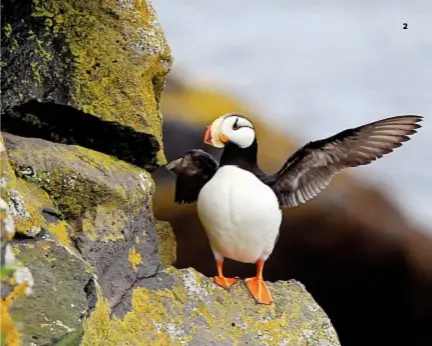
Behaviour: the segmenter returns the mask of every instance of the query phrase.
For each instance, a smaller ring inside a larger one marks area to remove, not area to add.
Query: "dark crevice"
[[[31,236],[27,234],[23,233],[17,233],[19,232],[15,233],[14,240],[18,241],[27,240],[35,240],[35,236]]]
[[[151,171],[157,167],[156,160],[156,154],[160,148],[159,144],[153,135],[137,132],[131,127],[115,122],[105,121],[97,117],[78,110],[74,107],[50,103],[44,103],[33,100],[6,112],[2,116],[2,130],[19,136],[38,138],[69,145],[77,145],[116,157],[122,160],[147,169]]]
[[[55,223],[60,220],[62,219],[62,215],[56,210],[52,208],[48,207],[44,207],[41,214],[48,223]]]
[[[70,238],[72,243],[74,247],[78,252],[81,256],[84,256],[84,254],[82,250],[82,245],[83,241],[80,236],[71,235]]]
[[[84,287],[84,291],[86,295],[86,298],[88,303],[88,307],[81,317],[81,319],[90,316],[93,311],[94,311],[97,301],[96,289],[95,278],[92,276]]]
[[[138,276],[136,278],[130,285],[123,293],[117,301],[113,304],[111,308],[112,314],[116,314],[115,312],[117,307],[121,304],[125,304],[125,300],[127,295],[131,293],[134,288],[136,288],[138,282],[139,282],[144,279],[147,279],[152,278],[159,274],[162,268],[163,267],[159,264],[156,268],[154,274]]]

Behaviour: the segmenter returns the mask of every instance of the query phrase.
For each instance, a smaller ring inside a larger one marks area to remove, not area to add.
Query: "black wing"
[[[370,123],[356,128],[348,129],[328,138],[308,143],[294,153],[274,176],[268,177],[268,183],[276,193],[282,206],[296,206],[313,198],[323,190],[330,182],[333,176],[345,168],[366,165],[399,147],[406,141],[410,139],[408,136],[416,133],[416,129],[422,127],[417,123],[424,119],[420,116],[406,115],[393,117]]]
[[[166,168],[176,175],[175,198],[175,203],[184,204],[193,203],[197,201],[198,195],[202,187],[211,179],[218,168],[219,164],[213,156],[199,149],[194,149],[186,153],[184,157],[172,161],[166,165]]]

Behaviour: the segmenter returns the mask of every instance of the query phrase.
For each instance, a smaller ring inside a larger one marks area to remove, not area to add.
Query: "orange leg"
[[[264,260],[257,260],[257,273],[255,277],[249,278],[245,280],[247,287],[257,302],[257,303],[270,305],[272,302],[272,297],[269,289],[263,279],[262,273],[264,265]]]
[[[214,282],[218,285],[226,289],[228,289],[233,285],[240,279],[236,278],[226,278],[223,274],[223,260],[217,260],[216,262],[218,274],[218,276],[214,277]]]

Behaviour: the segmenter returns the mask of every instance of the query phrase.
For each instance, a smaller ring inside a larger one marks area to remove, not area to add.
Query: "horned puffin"
[[[256,264],[256,277],[244,279],[247,287],[258,304],[272,304],[272,296],[263,278],[264,264],[272,252],[277,241],[282,220],[282,207],[294,207],[315,197],[330,183],[333,176],[346,168],[368,164],[399,147],[415,133],[424,117],[413,115],[395,116],[345,130],[327,138],[309,142],[293,153],[276,173],[270,174],[261,171],[257,160],[258,144],[254,124],[243,114],[229,113],[216,118],[205,132],[204,142],[223,151],[219,162],[211,155],[199,149],[190,150],[182,157],[168,163],[165,167],[176,176],[174,203],[181,204],[197,203],[198,216],[204,228],[216,261],[217,273],[213,282],[227,290],[237,282],[239,278],[226,278],[223,273],[223,262],[225,257],[237,261]]]

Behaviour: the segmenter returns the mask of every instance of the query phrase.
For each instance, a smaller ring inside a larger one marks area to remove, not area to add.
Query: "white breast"
[[[216,258],[225,257],[241,262],[254,263],[259,259],[266,260],[273,250],[282,219],[282,215],[277,198],[273,191],[259,180],[254,174],[234,166],[224,166],[217,171],[215,175],[202,189],[198,197],[197,205],[198,215],[205,229]]]

